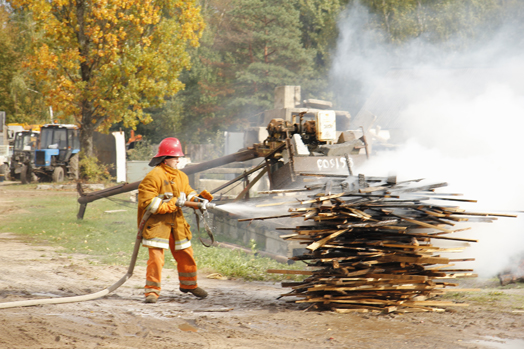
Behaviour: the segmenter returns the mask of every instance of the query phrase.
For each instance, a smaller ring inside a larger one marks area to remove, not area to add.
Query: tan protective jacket
[[[153,198],[161,194],[172,193],[174,201],[178,198],[183,191],[188,197],[190,193],[196,194],[189,184],[187,175],[162,163],[149,172],[141,182],[138,189],[138,208],[137,219],[139,225],[147,207]],[[169,236],[172,231],[175,242],[175,249],[179,250],[187,248],[191,246],[191,241],[192,236],[189,225],[186,221],[180,208],[176,207],[174,211],[169,213],[152,215],[147,221],[142,234],[143,238],[142,243],[145,247],[169,248]]]

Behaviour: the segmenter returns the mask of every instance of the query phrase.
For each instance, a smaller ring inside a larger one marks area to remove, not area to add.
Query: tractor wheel
[[[79,153],[75,154],[70,158],[69,165],[70,177],[73,179],[78,180],[79,178]]]
[[[59,183],[64,181],[64,171],[62,167],[56,167],[53,172],[52,177],[53,182]]]
[[[28,184],[32,181],[31,180],[32,177],[30,172],[31,172],[27,165],[22,165],[22,167],[20,175],[20,179],[22,184]]]

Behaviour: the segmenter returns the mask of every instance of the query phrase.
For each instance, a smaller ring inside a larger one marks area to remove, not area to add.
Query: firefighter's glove
[[[203,190],[199,195],[199,197],[208,201],[208,202],[212,201],[214,197],[213,196],[209,191],[205,190]]]
[[[179,197],[177,198],[176,202],[176,206],[181,207],[183,207],[187,199],[186,198],[186,194],[183,192],[181,192]]]
[[[155,213],[160,214],[162,214],[171,213],[177,210],[178,210],[178,208],[176,204],[176,201],[172,199],[172,200],[169,201],[161,204],[157,212]]]

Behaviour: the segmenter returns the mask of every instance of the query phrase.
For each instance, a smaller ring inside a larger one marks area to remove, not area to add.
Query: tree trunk
[[[89,157],[93,156],[93,134],[98,125],[94,123],[95,119],[93,114],[92,103],[84,99],[81,103],[81,112],[82,116],[80,124],[80,146],[84,156]],[[85,60],[80,64],[82,81],[88,86],[89,84],[91,74],[91,70],[87,60],[89,49],[89,40],[85,33],[85,24],[84,17],[86,9],[86,2],[83,0],[76,0],[76,6],[78,25],[78,30],[77,34],[78,38],[80,54]]]
[[[81,150],[83,153],[85,157],[89,157],[93,156],[93,134],[95,130],[93,124],[91,123],[83,122],[83,123],[80,129],[80,144]]]

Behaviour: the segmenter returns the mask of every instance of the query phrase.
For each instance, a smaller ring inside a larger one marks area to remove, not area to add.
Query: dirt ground
[[[103,298],[85,302],[0,309],[0,348],[265,348],[524,348],[524,312],[476,304],[454,308],[442,313],[378,314],[340,314],[328,312],[304,312],[305,307],[287,303],[284,299],[276,300],[279,295],[286,292],[279,284],[212,279],[201,273],[199,277],[199,284],[210,293],[207,299],[201,300],[179,292],[176,271],[170,269],[164,270],[163,295],[155,305],[143,303],[144,267],[137,267],[132,278],[113,293]],[[0,303],[30,299],[75,296],[99,291],[111,285],[126,273],[127,267],[91,265],[85,255],[62,254],[53,247],[30,244],[26,237],[3,231],[0,224]],[[0,191],[0,218],[13,214],[2,201],[8,201],[7,191]],[[499,292],[524,294],[524,288],[495,289]],[[494,288],[483,288],[481,292],[491,292]]]

